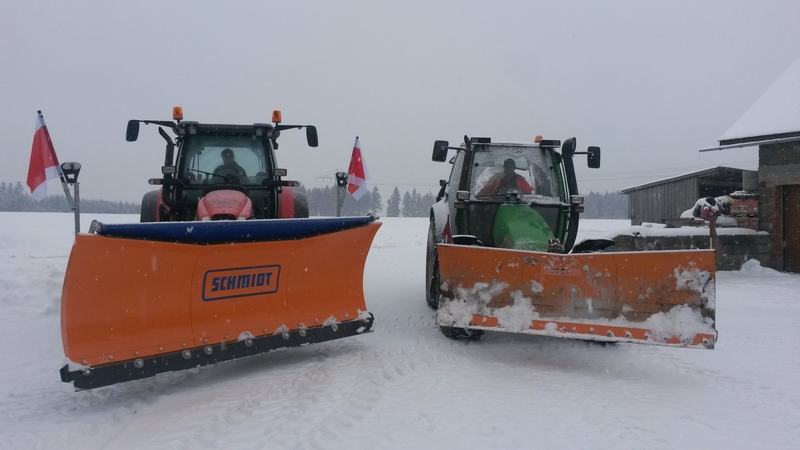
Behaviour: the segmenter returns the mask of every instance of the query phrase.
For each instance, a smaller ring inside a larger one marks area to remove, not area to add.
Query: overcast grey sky
[[[599,145],[603,150],[603,168],[591,171],[578,162],[580,191],[615,190],[716,165],[756,168],[757,149],[702,153],[696,150],[714,144],[800,54],[799,1],[566,1],[478,2],[458,1],[280,1],[125,1],[0,1],[0,182],[25,181],[37,110],[42,109],[60,161],[81,161],[81,196],[138,202],[149,187],[147,178],[160,176],[164,148],[155,127],[143,127],[139,142],[127,143],[123,137],[128,118],[170,120],[172,106],[183,106],[186,120],[216,123],[269,122],[272,109],[282,109],[284,123],[316,124],[320,135],[320,148],[307,148],[303,132],[283,132],[278,163],[307,186],[324,185],[322,177],[347,168],[355,136],[359,136],[372,180],[387,199],[393,187],[436,191],[437,180],[448,176],[450,165],[430,161],[433,140],[446,139],[456,145],[465,134],[512,141],[530,141],[538,134],[557,140],[575,136],[580,147]],[[49,194],[61,192],[57,182],[49,181]]]

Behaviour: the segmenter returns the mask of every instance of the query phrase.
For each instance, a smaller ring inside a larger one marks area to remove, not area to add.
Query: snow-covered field
[[[366,303],[376,317],[375,333],[266,355],[79,393],[60,381],[58,370],[63,363],[59,314],[61,285],[72,241],[73,219],[69,214],[0,212],[0,448],[446,448],[799,448],[800,430],[800,276],[779,273],[754,265],[737,272],[718,272],[717,297],[718,344],[713,351],[628,344],[604,346],[544,337],[487,333],[478,343],[448,341],[433,325],[433,312],[425,305],[423,281],[427,220],[386,218],[373,244],[365,272]],[[628,226],[628,221],[586,221],[581,224],[581,238],[594,237]],[[85,216],[81,219],[84,231],[93,217],[109,223],[136,220],[136,216]]]

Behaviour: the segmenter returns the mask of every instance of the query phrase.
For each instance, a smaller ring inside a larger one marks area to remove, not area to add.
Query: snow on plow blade
[[[631,342],[712,349],[716,340],[715,319],[715,253],[711,250],[563,254],[543,253],[470,246],[439,244],[438,249],[442,299],[437,314],[437,325],[469,329],[503,331],[612,342]]]
[[[62,293],[61,317],[64,352],[71,363],[61,369],[62,381],[73,382],[76,390],[93,388],[252,355],[280,348],[303,345],[369,332],[374,318],[366,310],[363,292],[363,268],[372,241],[380,225],[371,216],[334,219],[295,219],[201,222],[179,222],[114,225],[92,224],[93,234],[77,234],[69,260]]]

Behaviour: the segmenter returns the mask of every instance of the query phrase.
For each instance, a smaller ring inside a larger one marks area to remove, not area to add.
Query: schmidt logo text
[[[280,265],[268,265],[240,268],[233,268],[210,270],[205,273],[203,284],[203,301],[210,301],[241,297],[277,293],[280,275]]]

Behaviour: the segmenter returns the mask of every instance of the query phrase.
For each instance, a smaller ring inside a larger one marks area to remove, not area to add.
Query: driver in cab
[[[493,176],[476,195],[494,195],[507,193],[510,190],[518,190],[525,194],[531,194],[533,190],[530,184],[521,176],[515,172],[516,168],[515,162],[511,157],[504,161],[502,172]]]
[[[229,148],[225,148],[221,154],[223,164],[219,166],[214,170],[213,174],[224,178],[229,176],[242,177],[247,176],[245,171],[235,160],[234,152]]]

